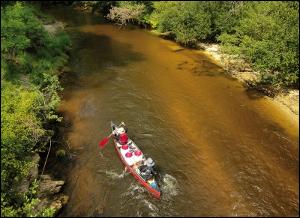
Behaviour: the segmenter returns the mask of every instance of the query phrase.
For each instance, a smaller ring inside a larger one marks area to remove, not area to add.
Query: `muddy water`
[[[224,75],[221,68],[202,52],[185,49],[180,50],[175,43],[161,39],[145,30],[130,28],[120,28],[103,22],[100,18],[67,9],[56,9],[51,12],[59,19],[68,23],[68,29],[73,41],[70,65],[72,71],[62,79],[64,88],[60,110],[70,125],[62,129],[65,138],[69,143],[72,153],[71,161],[64,165],[57,163],[57,170],[63,172],[67,182],[64,192],[70,196],[70,201],[59,216],[246,216],[299,216],[299,148],[298,121],[292,120],[256,93],[247,92],[242,85]],[[114,150],[111,141],[101,152],[97,143],[109,133],[110,120],[117,122],[124,121],[129,129],[129,135],[140,147],[147,156],[151,156],[159,167],[161,175],[160,184],[163,193],[160,200],[154,199],[129,173],[123,173],[123,167]]]

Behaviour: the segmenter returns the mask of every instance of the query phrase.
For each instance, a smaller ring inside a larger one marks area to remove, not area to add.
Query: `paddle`
[[[102,150],[103,149],[113,134],[112,132],[108,137],[104,138],[103,140],[99,142],[99,146]]]
[[[99,142],[99,146],[102,150],[103,149],[109,140],[110,138],[113,134],[112,132],[108,137],[104,138],[103,140]],[[124,125],[125,127],[125,123],[123,122],[122,121],[120,125]]]

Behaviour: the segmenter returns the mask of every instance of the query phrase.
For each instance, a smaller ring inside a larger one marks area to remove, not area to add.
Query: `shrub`
[[[239,48],[231,51],[238,52],[242,56],[252,62],[255,69],[262,71],[270,70],[268,78],[264,81],[272,81],[272,83],[278,83],[287,86],[299,86],[299,33],[299,20],[298,16],[299,10],[299,4],[287,2],[248,2],[244,8],[244,15],[240,20],[238,24],[235,28],[235,33],[230,35],[223,33],[218,39],[226,46],[228,51],[232,48]]]
[[[45,136],[49,134],[45,127],[50,120],[61,120],[54,112],[60,100],[58,93],[61,89],[58,78],[58,70],[67,62],[66,49],[70,45],[70,41],[67,35],[63,33],[59,33],[56,35],[49,35],[45,30],[40,21],[33,12],[32,8],[24,3],[18,2],[1,7],[1,41],[3,46],[1,48],[1,163],[1,216],[34,216],[53,215],[53,209],[49,208],[37,215],[34,208],[39,200],[34,195],[34,191],[22,198],[16,190],[22,180],[27,176],[32,165],[30,160],[33,153],[42,150],[42,146],[40,143]]]
[[[59,158],[64,158],[66,154],[65,150],[64,149],[60,149],[56,151],[56,156]]]
[[[142,18],[143,20],[143,15],[145,12],[145,6],[142,4],[135,4],[131,2],[120,2],[120,6],[118,7],[113,7],[111,8],[109,13],[107,16],[107,18],[113,21],[114,21],[120,25],[125,25],[130,22],[134,22],[141,23]]]
[[[175,36],[176,41],[185,45],[189,45],[193,46],[198,40],[202,40],[207,38],[210,33],[210,17],[203,9],[200,2],[155,2],[154,4],[155,12],[151,16],[151,21],[152,25],[162,32],[169,32]]]

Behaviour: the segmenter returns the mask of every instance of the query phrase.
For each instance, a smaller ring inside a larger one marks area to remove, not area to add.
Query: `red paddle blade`
[[[100,143],[99,141],[99,147],[102,148],[106,145],[109,140],[109,137],[104,138]]]

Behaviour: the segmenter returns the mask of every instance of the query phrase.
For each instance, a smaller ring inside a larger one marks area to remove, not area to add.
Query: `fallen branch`
[[[48,158],[51,148],[51,137],[50,139],[50,144],[46,158],[43,168],[42,173],[40,177],[41,178],[44,172],[44,171]]]

